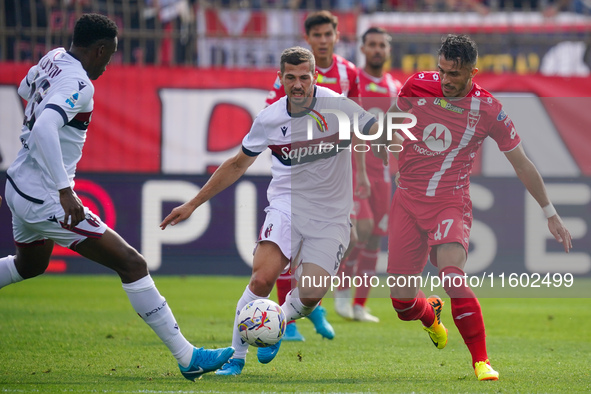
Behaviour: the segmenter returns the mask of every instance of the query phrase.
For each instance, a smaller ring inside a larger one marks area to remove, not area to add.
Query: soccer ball
[[[249,303],[243,307],[239,315],[238,329],[242,339],[249,344],[258,347],[267,347],[276,344],[282,337],[285,331],[286,324],[285,315],[280,306],[276,303],[268,299],[259,299]]]

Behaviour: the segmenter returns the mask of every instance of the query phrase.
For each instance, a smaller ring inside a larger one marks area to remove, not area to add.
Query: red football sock
[[[280,275],[276,282],[277,293],[278,303],[279,305],[283,305],[285,303],[285,299],[287,295],[292,288],[292,282],[293,278],[290,269],[289,271]],[[291,321],[287,324],[295,322]]]
[[[424,326],[429,327],[433,324],[435,317],[434,311],[430,304],[427,303],[425,295],[420,289],[416,298],[410,301],[403,301],[392,298],[392,305],[397,312],[400,319],[404,321],[419,320],[423,323]]]
[[[369,283],[371,276],[374,276],[378,258],[378,250],[371,251],[364,249],[359,255],[357,262],[356,276],[363,278],[366,276],[362,285],[355,288],[354,305],[359,305],[364,306],[367,300],[371,287]],[[367,284],[367,286],[363,286],[363,284]]]
[[[286,273],[282,273],[279,277],[276,282],[278,302],[279,306],[284,304],[287,293],[292,290],[292,280],[293,278],[290,271]]]
[[[447,267],[440,272],[444,289],[451,299],[451,310],[454,321],[472,356],[472,364],[488,359],[486,347],[485,332],[485,328],[480,305],[473,291],[468,287],[463,278],[459,279],[465,275],[462,270],[456,267]]]

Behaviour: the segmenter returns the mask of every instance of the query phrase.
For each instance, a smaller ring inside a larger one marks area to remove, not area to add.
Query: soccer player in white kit
[[[352,101],[326,88],[317,86],[314,56],[309,50],[299,47],[285,49],[281,57],[281,68],[278,74],[287,95],[260,112],[242,143],[242,150],[234,157],[224,162],[193,199],[174,209],[161,224],[162,229],[186,219],[202,204],[238,180],[261,152],[268,148],[272,150],[272,179],[268,189],[269,206],[265,210],[267,214],[254,255],[252,277],[236,307],[236,320],[243,306],[254,300],[268,297],[278,276],[291,264],[299,284],[287,296],[282,308],[288,321],[309,315],[327,292],[331,278],[336,272],[350,239],[350,216],[353,195],[351,157],[351,139],[339,139],[339,119],[334,115],[323,115],[324,110],[337,110],[346,115],[351,125],[357,124],[360,132],[375,134],[379,127],[374,117]],[[239,375],[244,367],[248,345],[241,340],[235,320],[232,343],[236,351],[235,356],[216,373],[223,375]],[[269,363],[279,351],[280,342],[274,346],[258,349],[257,358],[262,363]],[[368,190],[369,182],[364,171],[359,172],[358,190]],[[314,278],[306,283],[305,278]]]
[[[217,369],[233,355],[233,348],[210,350],[195,347],[184,338],[166,301],[159,293],[148,271],[147,264],[143,257],[114,231],[106,226],[99,217],[83,206],[73,189],[76,166],[81,157],[87,129],[92,116],[94,87],[91,81],[102,75],[117,49],[117,25],[107,17],[97,14],[85,14],[76,23],[70,51],[60,48],[50,51],[30,70],[19,86],[18,93],[27,103],[21,136],[22,147],[15,161],[8,169],[5,197],[13,218],[13,235],[16,246],[16,255],[0,258],[0,288],[44,273],[49,263],[54,243],[67,247],[92,260],[117,272],[134,310],[156,333],[178,361],[181,372],[186,379],[194,380],[203,374]]]

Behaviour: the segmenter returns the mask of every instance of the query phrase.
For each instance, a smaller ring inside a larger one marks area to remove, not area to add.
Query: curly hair
[[[114,21],[103,15],[92,13],[90,14],[84,14],[76,23],[74,30],[73,41],[73,45],[79,47],[88,47],[100,40],[105,39],[114,39],[118,33],[118,28]]]
[[[467,35],[457,35],[449,34],[448,36],[442,39],[442,44],[439,50],[438,54],[443,56],[448,60],[452,60],[461,67],[468,65],[475,67],[478,59],[478,51],[476,43]]]

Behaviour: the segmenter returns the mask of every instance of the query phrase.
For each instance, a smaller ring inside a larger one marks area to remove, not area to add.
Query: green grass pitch
[[[113,276],[46,276],[0,289],[0,393],[25,392],[86,392],[167,393],[229,392],[471,392],[591,392],[591,309],[587,298],[561,299],[531,298],[481,299],[487,329],[488,349],[493,366],[501,373],[499,382],[478,382],[471,367],[469,354],[451,319],[448,302],[444,307],[442,318],[449,330],[449,342],[444,350],[436,350],[418,323],[398,321],[388,298],[372,298],[367,304],[381,320],[380,324],[348,322],[334,314],[332,299],[323,301],[336,332],[334,341],[322,340],[309,321],[298,321],[298,327],[307,340],[302,343],[285,342],[276,360],[264,366],[256,361],[256,349],[251,348],[243,374],[238,377],[223,377],[207,374],[193,384],[182,377],[174,359],[152,331],[134,313],[117,277]],[[230,346],[235,303],[249,280],[244,277],[196,277],[154,276],[156,284],[171,306],[183,333],[194,345],[212,348]]]

